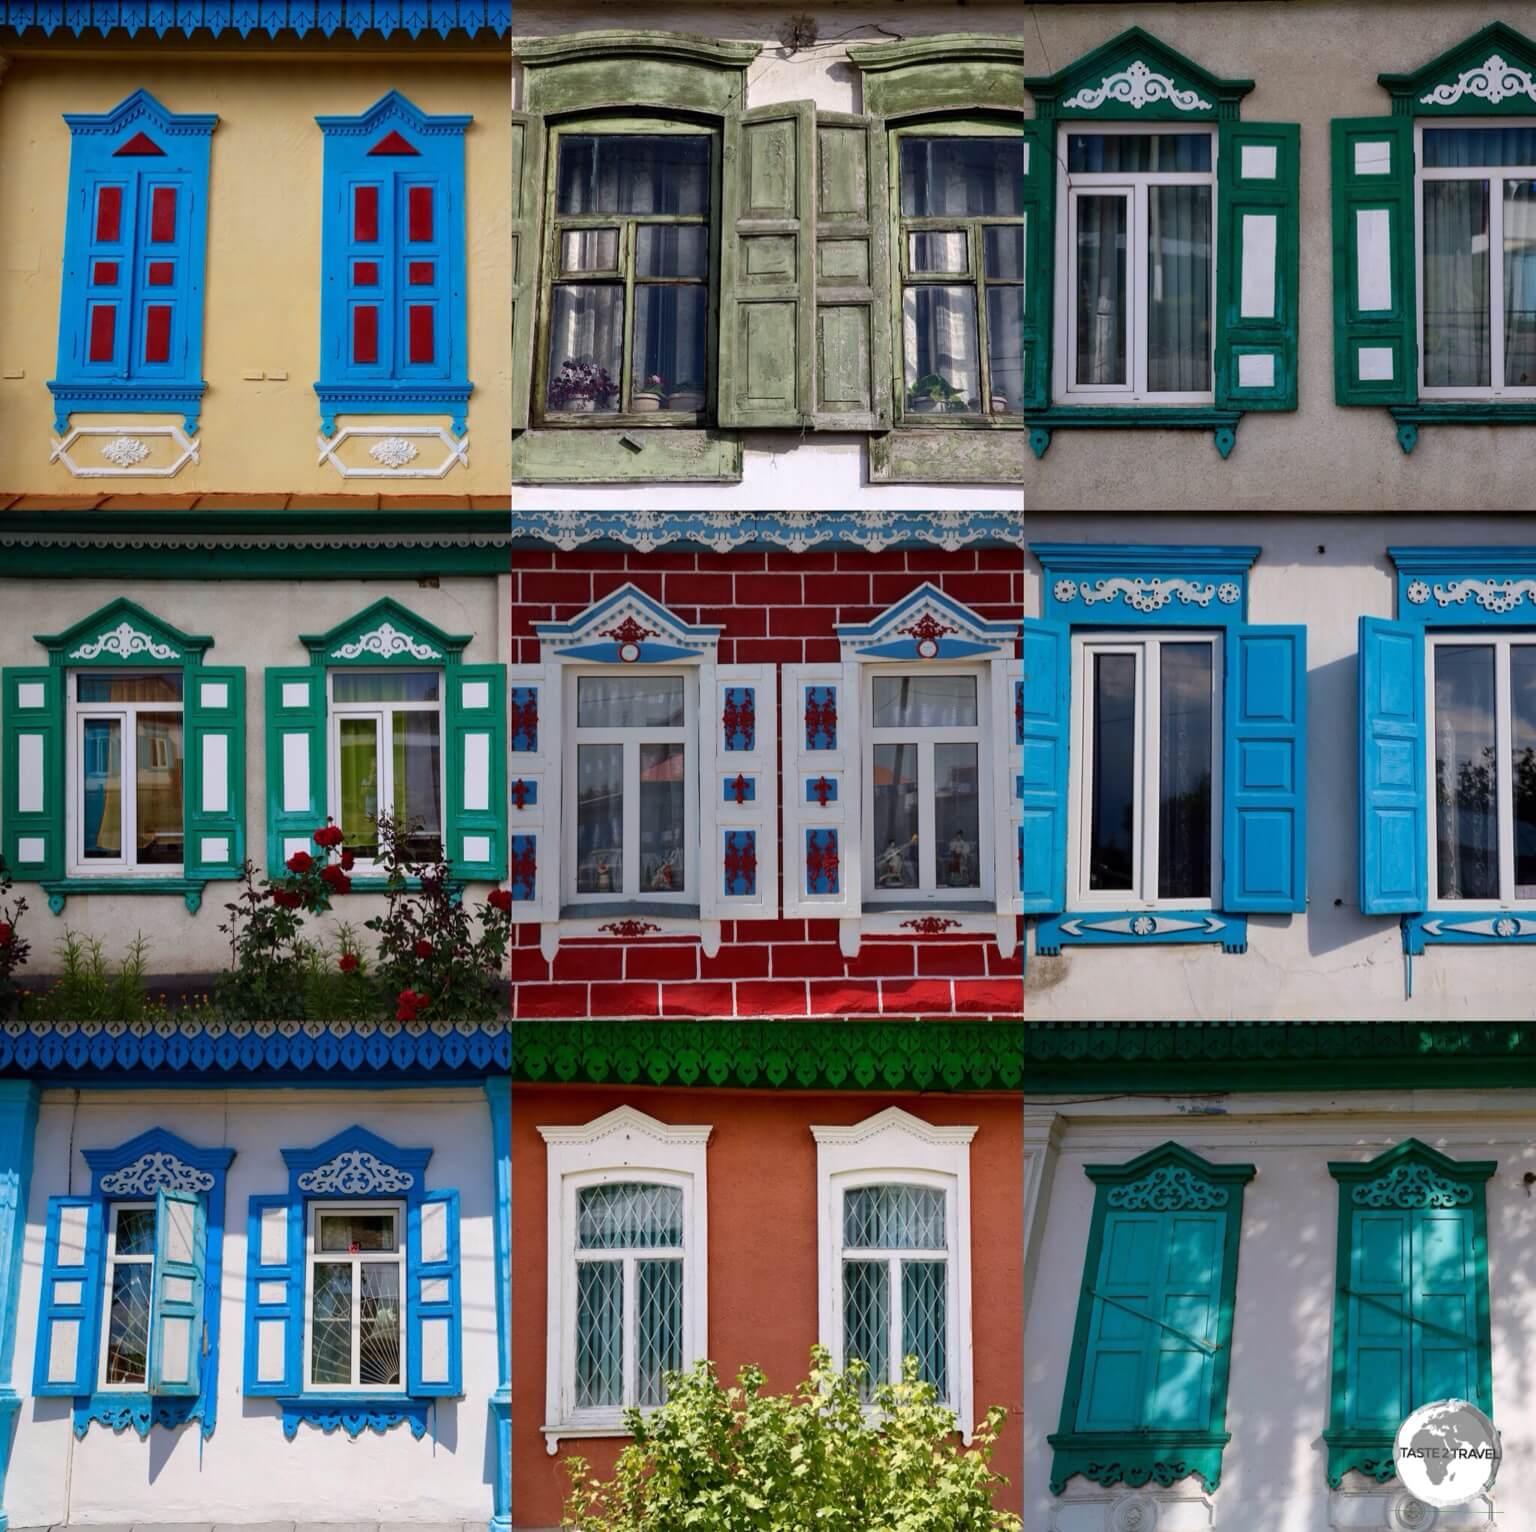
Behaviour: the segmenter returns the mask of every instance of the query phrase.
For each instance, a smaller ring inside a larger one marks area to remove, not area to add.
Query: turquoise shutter
[[[161,1189],[156,1194],[156,1230],[147,1372],[150,1395],[197,1396],[201,1390],[201,1367],[204,1345],[204,1304],[207,1231],[206,1203],[196,1194]]]
[[[302,1343],[304,1291],[304,1243],[301,1208],[285,1196],[253,1195],[249,1200],[245,1309],[244,1394],[263,1397],[296,1395],[302,1391]]]
[[[500,665],[450,667],[445,673],[448,696],[448,755],[446,766],[448,785],[447,855],[456,876],[500,882],[507,874],[506,835],[507,805],[506,764],[506,666]]]
[[[1049,403],[1052,332],[1054,187],[1053,121],[1032,119],[1024,121],[1024,184],[1023,350],[1024,402],[1026,408],[1043,408]]]
[[[462,1395],[462,1311],[460,1273],[459,1198],[456,1190],[429,1193],[410,1212],[408,1224],[408,1257],[409,1263],[407,1316],[408,1392],[411,1397]]]
[[[1335,399],[1341,405],[1413,404],[1417,397],[1416,301],[1415,297],[1413,120],[1409,117],[1334,119],[1332,126],[1334,328]]]
[[[1163,1324],[1151,1327],[1151,1368],[1145,1423],[1150,1429],[1208,1429],[1218,1320],[1226,1215],[1188,1211],[1161,1216],[1167,1256],[1158,1264],[1161,1277],[1157,1308],[1152,1312]]]
[[[80,1396],[94,1393],[98,1337],[101,1325],[102,1204],[90,1197],[50,1197],[48,1206],[32,1392],[35,1396]]]
[[[0,857],[16,879],[35,880],[63,878],[65,869],[64,672],[49,668],[7,668],[3,672],[3,737],[0,741],[0,777],[3,781],[3,834],[0,838]]]
[[[188,878],[238,878],[245,855],[245,669],[241,668],[193,668],[186,672],[185,870]]]
[[[312,835],[325,825],[328,794],[326,768],[326,680],[324,671],[314,667],[273,667],[266,670],[267,867],[269,872],[278,873],[293,850],[312,850]]]
[[[1353,1429],[1385,1429],[1393,1433],[1412,1408],[1412,1348],[1411,1323],[1412,1213],[1403,1209],[1357,1210],[1352,1220],[1348,1304],[1347,1427]],[[1349,1197],[1351,1188],[1344,1186],[1339,1195]]]
[[[1412,1407],[1446,1398],[1478,1399],[1478,1276],[1475,1246],[1476,1234],[1472,1208],[1425,1209],[1413,1214],[1412,1314],[1415,1321]]]
[[[1022,698],[1023,748],[1022,896],[1024,913],[1054,913],[1065,908],[1070,657],[1070,632],[1067,625],[1025,618]]]
[[[1289,626],[1241,626],[1229,630],[1225,679],[1222,909],[1229,912],[1293,912],[1305,909],[1307,668],[1305,628]]]
[[[1364,915],[1417,913],[1427,908],[1427,870],[1426,709],[1423,636],[1418,626],[1362,616],[1359,626],[1359,906]]]
[[[1299,126],[1234,122],[1220,123],[1218,157],[1218,297],[1216,309],[1215,393],[1218,405],[1247,410],[1294,410],[1297,406],[1297,352],[1299,280]]]
[[[1083,1363],[1076,1427],[1080,1431],[1141,1429],[1154,1373],[1155,1327],[1149,1320],[1159,1302],[1158,1275],[1164,1244],[1162,1215],[1111,1211],[1106,1214],[1098,1272],[1094,1273],[1093,1302]]]

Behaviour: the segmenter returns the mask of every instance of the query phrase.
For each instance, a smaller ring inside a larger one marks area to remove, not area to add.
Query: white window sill
[[[546,1452],[550,1457],[558,1454],[560,1440],[632,1439],[632,1432],[621,1421],[617,1423],[597,1424],[568,1423],[562,1425],[546,1424],[540,1428],[546,1439]]]

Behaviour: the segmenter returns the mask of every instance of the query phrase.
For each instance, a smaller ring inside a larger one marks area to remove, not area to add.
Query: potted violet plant
[[[550,385],[549,395],[551,409],[573,413],[591,413],[599,409],[607,409],[618,387],[607,369],[589,361],[567,358]]]

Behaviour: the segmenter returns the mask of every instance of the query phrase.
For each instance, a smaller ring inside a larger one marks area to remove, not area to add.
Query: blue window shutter
[[[1359,629],[1359,827],[1360,907],[1362,914],[1402,914],[1423,911],[1427,906],[1427,797],[1425,767],[1427,743],[1423,636],[1420,627],[1362,616]]]
[[[245,668],[198,667],[187,671],[185,693],[186,728],[185,815],[186,839],[186,873],[187,877],[237,878],[245,856]]]
[[[196,1396],[200,1393],[204,1339],[204,1306],[207,1248],[207,1211],[205,1199],[196,1194],[162,1189],[156,1192],[156,1231],[147,1374],[150,1395]]]
[[[1304,628],[1288,626],[1240,626],[1229,630],[1225,684],[1222,909],[1231,912],[1291,912],[1305,909],[1307,667]]]
[[[249,1200],[244,1355],[244,1393],[248,1396],[296,1396],[302,1389],[304,1274],[304,1244],[301,1207],[282,1195],[253,1195]]]
[[[269,872],[278,872],[294,848],[313,851],[312,835],[325,825],[328,790],[326,762],[326,679],[324,671],[314,667],[273,667],[266,670],[266,702],[267,864]]]
[[[1478,1283],[1473,1209],[1465,1207],[1448,1209],[1428,1208],[1413,1212],[1412,1314],[1415,1321],[1412,1408],[1444,1398],[1478,1399]]]
[[[501,881],[507,874],[506,666],[494,665],[449,667],[445,672],[447,727],[447,758],[445,764],[448,806],[445,851],[456,876]]]
[[[1066,625],[1037,619],[1023,620],[1023,852],[1021,886],[1024,913],[1055,913],[1065,908],[1070,688],[1070,631]]]
[[[36,1396],[83,1396],[94,1392],[101,1316],[102,1204],[90,1197],[61,1196],[49,1198],[32,1392]]]
[[[411,1397],[452,1396],[462,1395],[462,1320],[458,1191],[445,1190],[429,1193],[410,1208],[408,1226],[408,1295],[407,1314],[408,1392]]]
[[[63,878],[65,869],[66,789],[63,673],[60,669],[9,667],[0,672],[0,855],[15,878],[29,880]]]
[[[1350,1284],[1347,1313],[1349,1341],[1347,1362],[1349,1427],[1384,1429],[1393,1433],[1412,1408],[1412,1211],[1388,1208],[1356,1211],[1351,1221]]]
[[[1094,1275],[1094,1299],[1084,1359],[1076,1429],[1083,1431],[1138,1429],[1142,1426],[1154,1364],[1154,1326],[1141,1316],[1152,1314],[1159,1300],[1159,1269],[1163,1254],[1162,1219],[1159,1214],[1109,1211],[1105,1219],[1099,1270]]]

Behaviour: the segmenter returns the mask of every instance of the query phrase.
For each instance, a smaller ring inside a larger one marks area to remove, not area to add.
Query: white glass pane
[[[998,137],[904,137],[901,141],[900,166],[900,209],[904,216],[929,217],[1015,215],[1022,211],[1022,136]]]
[[[437,702],[440,694],[441,673],[434,670],[402,670],[382,671],[337,670],[332,673],[333,698],[338,703],[397,702]]]
[[[645,1183],[620,1183],[581,1189],[578,1200],[578,1249],[658,1248],[682,1248],[683,1193],[680,1187]]]
[[[1485,127],[1451,128],[1424,126],[1423,137],[1424,166],[1434,168],[1451,168],[1459,166],[1536,166],[1536,124],[1515,123],[1508,125],[1490,125]]]
[[[1132,889],[1134,872],[1133,844],[1136,831],[1135,730],[1136,696],[1136,658],[1129,654],[1094,654],[1091,713],[1093,737],[1093,765],[1090,792],[1089,888],[1096,891],[1124,891]]]
[[[120,1256],[149,1255],[154,1254],[156,1217],[155,1209],[147,1208],[115,1208],[115,1253]]]
[[[876,744],[873,749],[873,842],[875,850],[875,878],[877,887],[884,889],[917,888],[920,884],[919,857],[918,752],[915,744]]]
[[[844,1195],[843,1241],[846,1248],[880,1250],[944,1250],[947,1246],[944,1191],[938,1188],[895,1184],[850,1188]]]
[[[902,1354],[917,1358],[919,1377],[935,1385],[941,1399],[947,1395],[947,1265],[942,1262],[904,1261],[901,1266],[902,1296]]]
[[[587,1262],[577,1265],[575,1372],[575,1403],[578,1408],[619,1406],[622,1402],[623,1315],[623,1265],[617,1261]]]
[[[144,1383],[147,1378],[147,1355],[152,1267],[149,1263],[133,1263],[114,1267],[110,1301],[105,1380],[110,1384]]]
[[[364,857],[373,857],[378,851],[377,819],[382,805],[377,719],[345,717],[338,719],[340,795],[340,823],[345,847]]]
[[[1427,387],[1490,387],[1489,184],[1486,180],[1452,181],[1430,180],[1423,183],[1424,380]]]
[[[619,232],[617,228],[566,230],[561,234],[561,270],[567,273],[616,271],[618,264]]]
[[[1536,181],[1507,181],[1504,186],[1503,229],[1505,353],[1505,384],[1514,387],[1536,387]]]
[[[707,375],[708,289],[704,284],[668,285],[641,283],[634,287],[635,321],[632,351],[632,398],[638,410],[647,408],[640,396],[659,401],[654,408],[674,410],[702,410]]]
[[[615,412],[619,407],[619,381],[622,371],[624,316],[624,288],[618,285],[555,286],[550,327],[548,409],[566,413]]]
[[[135,777],[137,828],[134,858],[139,865],[172,865],[183,861],[183,725],[180,713],[139,713],[135,721],[137,771]]]
[[[1436,645],[1434,657],[1437,885],[1440,897],[1456,899],[1496,899],[1499,894],[1499,860],[1497,824],[1497,781],[1499,765],[1495,757],[1494,649],[1487,645]]]
[[[1211,170],[1211,134],[1204,131],[1196,133],[1105,134],[1088,132],[1068,134],[1068,170],[1073,173],[1170,172],[1198,172]]]
[[[397,1219],[392,1213],[323,1213],[319,1215],[319,1250],[326,1253],[391,1252],[398,1250]]]
[[[1211,893],[1211,872],[1213,704],[1213,648],[1206,643],[1186,644],[1165,642],[1161,646],[1161,674],[1159,848],[1158,891],[1161,898],[1208,898]]]
[[[638,214],[702,215],[710,211],[711,143],[709,136],[670,134],[569,134],[561,136],[558,158],[557,212],[570,215],[627,213]]]
[[[843,1338],[845,1364],[857,1360],[866,1363],[869,1370],[860,1387],[861,1396],[867,1400],[872,1397],[876,1386],[890,1380],[889,1335],[890,1331],[890,1298],[889,1267],[885,1262],[845,1261],[843,1265]]]
[[[1076,337],[1076,381],[1081,385],[1122,385],[1128,382],[1126,350],[1127,313],[1128,203],[1124,195],[1079,197],[1077,204],[1075,259],[1077,306]]]
[[[969,889],[980,888],[981,874],[980,797],[978,747],[975,743],[939,744],[934,746],[934,827],[936,858],[934,881],[938,888]]]
[[[962,231],[914,231],[909,234],[908,265],[912,272],[964,273],[968,268],[968,243],[966,233]]]
[[[404,833],[404,846],[409,858],[419,862],[433,862],[441,853],[442,760],[440,716],[436,713],[396,712],[391,721],[393,812],[396,824]],[[466,760],[466,792],[469,784],[470,765]],[[475,739],[484,740],[484,736],[476,735],[467,738],[466,744]]]
[[[646,225],[639,226],[636,232],[635,273],[641,277],[705,277],[708,273],[708,228],[704,225]]]
[[[644,1260],[636,1263],[636,1333],[637,1405],[658,1406],[665,1401],[664,1374],[682,1369],[683,1303],[683,1263],[678,1260]]]
[[[1510,648],[1511,720],[1513,757],[1512,768],[1515,875],[1515,898],[1536,900],[1536,645],[1516,644]]]
[[[684,682],[681,676],[581,676],[577,684],[577,725],[582,728],[682,728],[685,722]]]
[[[86,719],[83,723],[81,772],[82,800],[82,850],[85,859],[118,860],[122,859],[121,722],[114,719]]]
[[[685,802],[687,791],[685,748],[681,743],[642,744],[639,750],[639,820],[640,892],[673,893],[687,889],[685,854]]]
[[[1148,388],[1158,392],[1206,391],[1210,388],[1211,261],[1212,257],[1211,188],[1207,186],[1154,185],[1148,188],[1147,348]]]
[[[319,1263],[314,1268],[311,1313],[311,1369],[313,1381],[321,1385],[349,1385],[352,1381],[352,1268],[349,1264]]]
[[[907,409],[916,413],[968,413],[980,409],[976,293],[971,286],[934,286],[908,287],[903,293],[903,334]]]
[[[398,1386],[402,1381],[400,1362],[401,1354],[402,1310],[399,1265],[364,1262],[360,1268],[359,1355],[359,1386]]]
[[[625,891],[623,873],[623,745],[617,744],[579,746],[577,752],[577,891],[581,893],[616,893]]]

